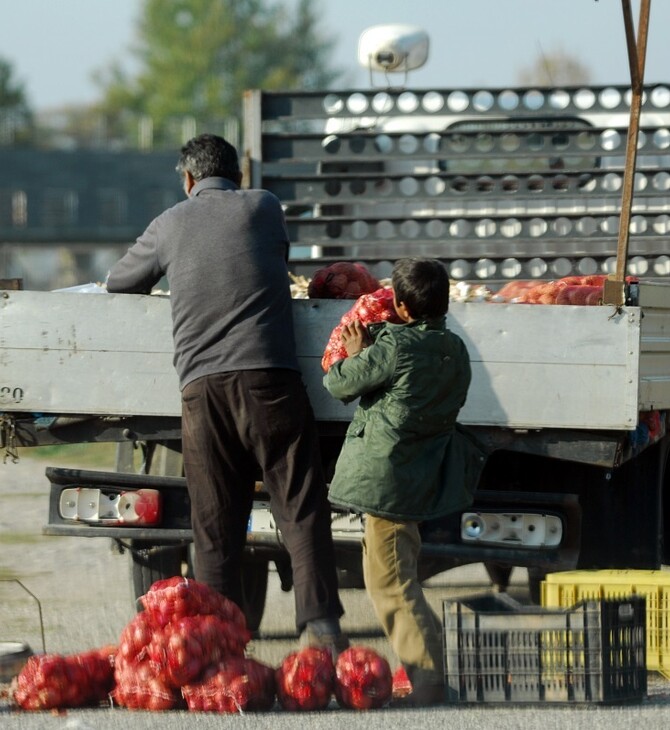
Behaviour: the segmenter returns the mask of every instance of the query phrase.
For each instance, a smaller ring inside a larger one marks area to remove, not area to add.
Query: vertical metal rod
[[[637,39],[636,43],[630,0],[622,0],[622,9],[626,34],[631,80],[631,89],[630,120],[627,141],[617,248],[616,274],[609,276],[604,288],[604,303],[619,306],[625,303],[625,278],[628,256],[629,234],[634,186],[637,151],[643,91],[645,63],[651,0],[641,0]]]
[[[28,594],[33,598],[38,608],[40,632],[41,636],[42,650],[46,655],[46,649],[45,634],[43,616],[41,603],[37,596],[30,591],[20,580],[11,578],[13,579],[0,579],[0,582],[12,582],[17,584]]]
[[[243,102],[244,130],[242,166],[243,178],[243,188],[256,188],[261,187],[262,173],[262,130],[261,111],[262,99],[260,90],[251,90],[244,93]]]

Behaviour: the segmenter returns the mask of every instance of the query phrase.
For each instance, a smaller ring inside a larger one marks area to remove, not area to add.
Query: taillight
[[[160,491],[152,489],[142,489],[135,491],[129,491],[81,487],[71,487],[63,490],[60,495],[59,510],[61,518],[81,522],[118,526],[142,526],[159,524],[162,514],[162,503]]]
[[[560,518],[554,515],[526,512],[481,512],[463,512],[461,519],[461,538],[464,543],[478,543],[494,545],[511,545],[530,548],[554,548],[560,546],[563,538],[563,526]]]

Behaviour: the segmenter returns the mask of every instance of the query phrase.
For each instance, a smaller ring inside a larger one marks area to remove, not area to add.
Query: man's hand
[[[352,323],[344,326],[341,335],[342,342],[346,350],[349,357],[357,354],[370,344],[369,336],[366,330],[359,320],[356,320]]]

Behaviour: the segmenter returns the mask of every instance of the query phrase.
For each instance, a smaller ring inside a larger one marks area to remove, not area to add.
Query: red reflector
[[[142,489],[135,492],[125,492],[121,494],[119,501],[119,517],[121,523],[137,525],[149,525],[159,523],[161,515],[161,503],[160,494],[157,490],[149,489]]]

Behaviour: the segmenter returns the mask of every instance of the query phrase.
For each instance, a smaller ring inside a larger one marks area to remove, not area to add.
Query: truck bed
[[[633,430],[640,411],[670,408],[670,284],[641,283],[636,306],[625,306],[618,312],[610,307],[596,307],[475,303],[451,303],[448,326],[464,338],[472,359],[473,379],[467,402],[458,419],[465,424],[527,429]],[[178,380],[174,371],[169,298],[153,296],[24,291],[0,292],[0,412],[48,415],[180,416]],[[331,398],[322,385],[321,357],[330,333],[351,305],[351,301],[295,299],[294,312],[299,359],[318,421],[348,421],[355,405],[346,406]]]

